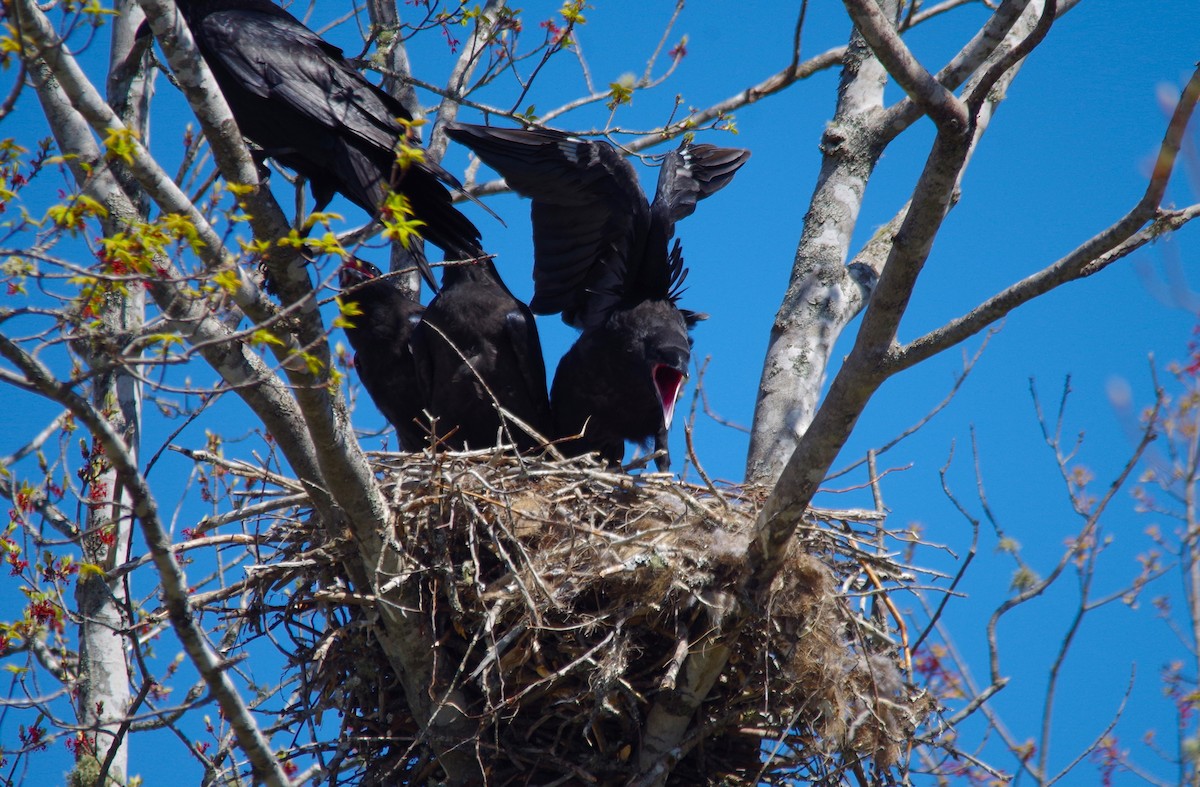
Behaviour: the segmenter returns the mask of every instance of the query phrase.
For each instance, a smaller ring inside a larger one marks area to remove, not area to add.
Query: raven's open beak
[[[665,427],[669,429],[671,425],[676,402],[680,395],[686,375],[673,367],[663,364],[655,364],[652,369],[653,382],[661,405]]]

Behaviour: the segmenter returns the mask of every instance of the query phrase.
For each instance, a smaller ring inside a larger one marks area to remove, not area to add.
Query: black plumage
[[[626,439],[645,444],[652,439],[659,471],[670,467],[667,438],[676,402],[689,369],[691,343],[689,333],[692,322],[667,299],[647,299],[632,305],[614,308],[608,319],[584,331],[558,364],[551,391],[555,436],[564,440],[563,452],[574,455],[597,451],[606,462],[617,466],[623,459]]]
[[[543,439],[549,432],[550,416],[544,361],[535,321],[528,307],[513,296],[502,281],[491,260],[486,259],[473,264],[449,266],[444,270],[441,290],[430,303],[412,341],[418,376],[430,415],[435,418],[437,435],[453,450],[487,448],[511,440],[522,453],[538,447],[540,440],[511,419],[506,421],[507,434],[501,432],[501,419],[497,406],[525,424]]]
[[[264,154],[308,179],[319,211],[339,192],[373,215],[377,215],[388,186],[406,196],[414,217],[425,223],[419,229],[422,236],[439,246],[450,258],[467,259],[480,254],[480,231],[452,205],[449,188],[461,191],[461,184],[438,164],[421,159],[397,167],[395,148],[402,137],[411,148],[418,145],[398,119],[411,120],[411,116],[398,101],[367,80],[346,61],[340,49],[326,42],[270,0],[177,0],[198,47],[217,80],[242,134],[261,148]],[[421,272],[433,284],[427,267]]]
[[[396,430],[401,448],[406,451],[421,451],[427,443],[427,422],[422,413],[425,405],[417,379],[410,339],[425,309],[410,297],[392,279],[382,278],[380,270],[370,263],[352,258],[339,270],[339,283],[343,293],[339,298],[350,324],[343,328],[354,351],[354,365],[363,387],[379,410]]]
[[[625,441],[654,442],[659,470],[668,469],[667,433],[690,360],[690,327],[702,316],[675,305],[686,273],[678,241],[671,247],[675,223],[693,212],[697,202],[724,187],[751,154],[745,150],[686,143],[664,155],[654,201],[648,204],[632,165],[607,142],[583,140],[551,129],[515,130],[456,124],[448,128],[448,135],[471,148],[482,160],[502,175],[515,191],[532,199],[535,295],[529,306],[538,314],[561,312],[567,323],[583,330],[578,340],[560,361],[551,391],[555,436],[568,439],[562,447],[571,454],[595,451],[612,464],[622,461]]]

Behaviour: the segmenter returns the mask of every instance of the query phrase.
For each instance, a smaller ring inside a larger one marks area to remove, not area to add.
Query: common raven
[[[690,360],[690,327],[704,316],[675,306],[686,274],[678,241],[669,249],[675,223],[695,211],[696,203],[726,185],[751,154],[746,150],[686,143],[664,155],[655,198],[649,205],[632,166],[613,146],[546,129],[515,130],[460,124],[448,127],[447,134],[467,146],[501,175],[515,191],[532,199],[535,295],[529,306],[538,314],[561,312],[565,321],[583,332],[559,364],[550,393],[556,436],[561,439],[582,435],[562,446],[569,454],[596,451],[607,461],[616,465],[624,456],[624,441],[654,442],[659,470],[668,469],[667,433]]]
[[[326,42],[283,9],[268,0],[176,0],[201,53],[209,65],[243,135],[260,147],[264,154],[308,179],[318,211],[339,192],[374,216],[378,216],[388,186],[406,197],[414,217],[424,223],[419,232],[453,259],[469,259],[481,254],[479,229],[453,206],[448,187],[461,192],[461,184],[447,170],[417,154],[403,166],[397,164],[398,141],[415,150],[417,144],[401,121],[411,121],[411,114],[395,99],[367,80],[345,60],[341,49]],[[421,272],[434,285],[427,267]]]
[[[420,391],[409,340],[425,309],[411,298],[391,279],[381,278],[381,271],[369,262],[350,258],[339,271],[339,283],[343,292],[339,297],[350,323],[344,329],[348,339],[355,351],[354,364],[362,385],[379,410],[396,430],[401,448],[410,452],[423,450],[427,440],[426,421],[422,413],[425,404]],[[354,303],[356,308],[345,308]]]
[[[440,291],[429,304],[412,340],[418,375],[429,414],[434,417],[436,433],[450,449],[485,448],[511,440],[522,453],[538,447],[540,440],[512,419],[500,419],[499,407],[542,437],[548,435],[550,416],[544,361],[534,318],[528,307],[508,291],[490,258],[471,264],[445,267]]]

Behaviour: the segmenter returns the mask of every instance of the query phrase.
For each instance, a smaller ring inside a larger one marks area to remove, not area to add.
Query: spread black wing
[[[454,124],[447,126],[447,135],[472,149],[486,163],[502,175],[516,192],[531,199],[535,255],[534,268],[535,294],[529,306],[536,314],[562,313],[566,323],[582,328],[594,323],[617,302],[628,264],[637,260],[650,218],[649,207],[631,164],[608,143],[580,139],[561,132],[543,129],[521,130]]]
[[[709,197],[729,183],[751,154],[746,149],[722,148],[707,144],[686,143],[664,155],[654,199],[650,207],[651,218],[648,238],[644,246],[644,257],[640,264],[632,269],[625,285],[626,292],[638,297],[661,297],[676,292],[686,274],[681,255],[667,253],[669,241],[673,238],[675,223],[692,214],[699,200]]]

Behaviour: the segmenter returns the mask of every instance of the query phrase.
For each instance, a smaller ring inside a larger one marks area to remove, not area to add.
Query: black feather
[[[378,268],[367,262],[351,258],[339,271],[339,282],[343,292],[340,302],[356,304],[359,313],[346,317],[352,324],[343,329],[355,351],[354,364],[362,385],[376,406],[397,431],[401,448],[406,451],[421,451],[426,444],[427,422],[422,413],[425,403],[420,393],[410,340],[425,308],[410,298],[393,280],[382,278]]]
[[[461,192],[461,184],[439,165],[426,161],[414,162],[402,170],[396,164],[395,145],[409,134],[400,121],[413,119],[398,101],[364,78],[344,58],[341,50],[320,38],[289,13],[268,0],[179,0],[178,4],[244,136],[263,149],[266,155],[308,179],[318,211],[339,192],[375,217],[388,187],[406,196],[415,217],[424,223],[419,232],[453,258],[466,259],[481,255],[479,229],[453,206],[449,189]],[[421,271],[432,286],[432,275],[427,265]],[[416,139],[407,139],[407,145],[416,146]]]
[[[522,453],[537,448],[549,433],[550,413],[544,362],[534,317],[527,306],[515,298],[501,280],[492,262],[486,259],[475,264],[446,267],[441,290],[430,303],[412,339],[418,377],[429,413],[436,419],[436,432],[441,441],[453,450],[487,448],[511,438]],[[502,421],[497,406],[529,426],[537,437],[511,420],[505,422],[507,434],[501,431]]]

